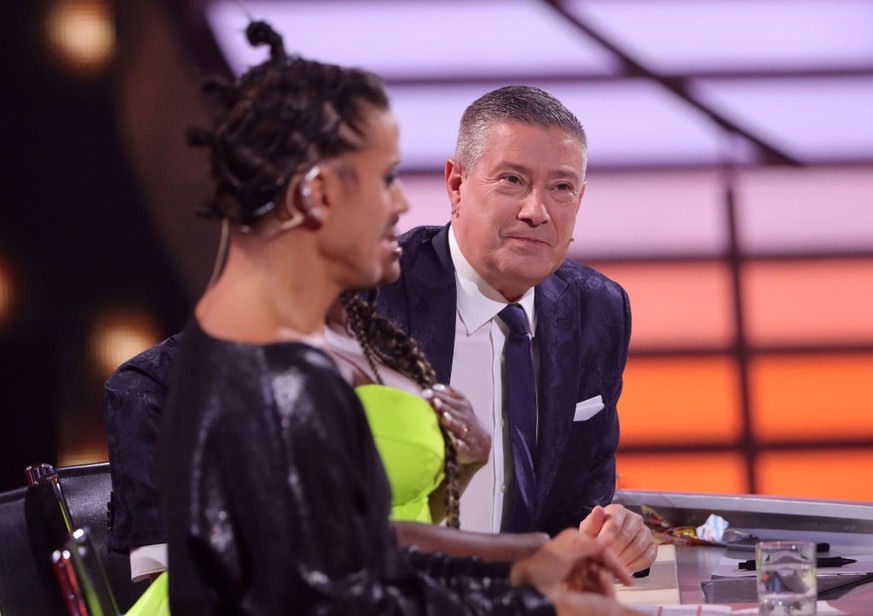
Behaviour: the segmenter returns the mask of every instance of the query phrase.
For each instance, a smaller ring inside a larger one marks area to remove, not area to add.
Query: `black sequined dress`
[[[178,357],[171,392],[161,425],[159,467],[166,512],[172,614],[554,614],[553,607],[533,588],[507,586],[508,565],[413,552],[398,547],[389,524],[390,490],[362,408],[352,389],[343,381],[331,359],[319,350],[299,342],[258,346],[219,340],[206,335],[192,318]]]

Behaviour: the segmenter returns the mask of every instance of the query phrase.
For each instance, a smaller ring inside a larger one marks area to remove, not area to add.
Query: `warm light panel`
[[[445,0],[426,2],[331,0],[317,2],[220,0],[209,4],[206,14],[218,42],[236,73],[263,60],[266,52],[252,49],[246,42],[243,33],[250,19],[266,20],[284,35],[286,49],[321,61],[366,67],[387,79],[428,75],[492,75],[570,71],[595,74],[609,73],[617,63],[607,52],[583,37],[543,3],[520,0]]]
[[[758,459],[757,468],[759,493],[767,495],[873,501],[873,482],[869,481],[873,473],[873,451],[865,449],[853,450],[776,452],[763,454]]]
[[[753,345],[778,344],[818,344],[841,343],[852,344],[873,343],[873,258],[857,259],[787,262],[753,262],[746,265],[744,271],[745,312],[748,336]]]
[[[853,250],[873,251],[873,168],[860,168],[808,169],[751,169],[737,175],[737,205],[740,246],[752,255],[778,253],[837,252]]]
[[[853,159],[873,158],[873,125],[869,115],[873,105],[873,76],[856,76],[842,77],[824,76],[807,78],[773,78],[765,80],[700,80],[694,88],[695,97],[706,103],[742,128],[752,132],[784,152],[799,159],[821,163],[831,161],[842,162]]]
[[[750,380],[754,430],[758,439],[775,441],[873,438],[873,352],[866,354],[836,355],[822,354],[799,356],[759,356],[751,362]]]
[[[436,172],[452,146],[460,111],[481,93],[512,82],[546,86],[578,114],[591,133],[592,167],[668,167],[672,165],[718,167],[727,162],[755,164],[761,158],[751,141],[739,140],[737,147],[728,147],[728,131],[658,80],[687,72],[687,92],[732,124],[803,161],[852,161],[868,163],[873,159],[873,125],[866,120],[873,103],[873,78],[869,74],[873,43],[869,35],[873,6],[865,0],[761,0],[757,2],[664,0],[568,0],[562,3],[585,23],[655,74],[652,79],[624,69],[621,58],[545,3],[525,0],[422,0],[417,2],[332,0],[318,2],[266,0],[214,0],[206,4],[206,18],[230,67],[237,73],[266,59],[265,49],[252,49],[244,39],[244,28],[251,19],[265,19],[284,35],[287,49],[315,59],[372,69],[386,79],[405,133],[403,139],[407,168]],[[785,78],[766,72],[787,71]]]
[[[735,442],[739,437],[742,429],[738,391],[738,376],[734,360],[728,355],[719,357],[691,358],[686,357],[668,358],[652,358],[630,357],[624,376],[624,388],[619,404],[619,414],[621,421],[621,441],[623,445],[662,443],[696,442],[702,440],[709,442]]]
[[[731,298],[731,286],[729,270],[724,262],[702,262],[700,263],[595,265],[598,269],[622,285],[629,294],[633,321],[631,343],[631,349],[643,349],[659,347],[725,347],[732,342],[734,334]]]
[[[617,457],[618,488],[630,490],[649,490],[712,493],[748,493],[743,460],[739,454],[729,453],[695,454],[622,454],[620,451]]]
[[[630,174],[599,173],[595,170],[588,175],[588,182],[577,221],[574,243],[570,251],[580,258],[596,258],[668,255],[718,256],[726,252],[728,243],[724,209],[724,188],[719,173],[710,171],[661,173],[641,172]]]
[[[682,0],[565,0],[571,11],[591,23],[652,68],[662,72],[763,68],[844,67],[870,68],[870,60],[873,56],[873,39],[870,35],[870,26],[873,22],[873,5],[867,0],[760,0],[741,2],[734,0],[707,0],[701,3]]]

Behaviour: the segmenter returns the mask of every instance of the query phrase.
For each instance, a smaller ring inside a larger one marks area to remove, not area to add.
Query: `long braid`
[[[436,374],[432,366],[413,339],[376,311],[373,305],[354,293],[344,292],[340,297],[349,319],[350,329],[357,340],[378,382],[383,384],[377,365],[381,363],[413,380],[422,389],[433,387],[437,381]],[[460,528],[460,466],[455,445],[447,430],[439,423],[445,446],[445,460],[444,469],[446,488],[445,494],[446,526],[453,528]]]

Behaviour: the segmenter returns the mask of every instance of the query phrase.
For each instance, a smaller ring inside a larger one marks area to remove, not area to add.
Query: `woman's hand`
[[[617,578],[627,585],[634,585],[631,575],[606,542],[591,538],[572,529],[568,529],[559,534],[530,556],[515,562],[512,567],[509,580],[512,585],[526,584],[534,586],[545,593],[555,587],[571,591],[593,593],[609,598],[614,598],[613,578]]]
[[[446,430],[454,441],[458,456],[458,460],[461,465],[474,465],[478,467],[483,465],[487,462],[491,446],[491,437],[478,420],[468,399],[455,389],[442,384],[436,384],[432,388],[423,390],[422,396],[429,401],[437,413],[440,423]]]

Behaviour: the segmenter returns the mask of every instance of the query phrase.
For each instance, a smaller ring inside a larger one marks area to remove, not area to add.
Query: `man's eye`
[[[522,180],[519,176],[515,175],[508,175],[504,177],[504,180],[510,183],[515,184],[521,184]]]
[[[571,184],[567,183],[559,183],[556,187],[559,191],[567,192],[571,192],[575,189],[574,188]]]
[[[397,179],[398,175],[396,172],[392,172],[388,174],[387,174],[384,179],[386,185],[389,186],[393,184]]]

